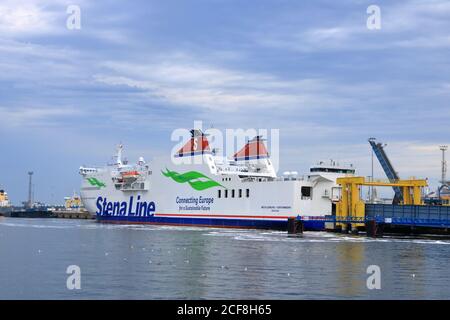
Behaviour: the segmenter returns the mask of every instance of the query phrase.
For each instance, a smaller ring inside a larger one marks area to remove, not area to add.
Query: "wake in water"
[[[0,227],[36,228],[49,229],[87,229],[96,230],[100,229],[113,230],[123,230],[152,232],[159,231],[198,232],[209,237],[225,237],[240,241],[277,242],[308,243],[334,243],[339,242],[362,243],[369,243],[373,242],[382,243],[390,243],[394,242],[403,243],[450,245],[450,239],[441,239],[422,237],[398,237],[386,236],[382,238],[370,238],[360,235],[346,235],[324,232],[305,232],[301,235],[292,236],[283,231],[278,231],[239,229],[206,228],[200,227],[174,226],[145,225],[107,224],[99,223],[92,220],[87,221],[60,219],[48,219],[2,218],[0,221]]]
[[[234,240],[245,241],[261,241],[276,242],[309,243],[334,243],[339,242],[362,243],[369,243],[373,242],[380,243],[391,243],[395,242],[400,243],[433,244],[446,245],[450,245],[450,240],[425,238],[400,238],[396,237],[370,238],[360,235],[351,236],[347,235],[343,235],[325,232],[304,232],[302,235],[290,236],[283,232],[276,231],[272,232],[262,232],[257,230],[233,231],[226,230],[226,231],[218,230],[220,231],[212,231],[205,233],[206,236],[223,237],[233,238]]]

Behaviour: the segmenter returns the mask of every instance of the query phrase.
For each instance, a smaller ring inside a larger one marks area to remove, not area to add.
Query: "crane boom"
[[[399,180],[399,177],[397,173],[394,169],[385,151],[382,143],[377,143],[375,139],[373,138],[368,140],[376,156],[388,179],[392,182]],[[398,204],[402,201],[403,197],[402,192],[400,188],[394,186],[393,189],[395,193],[393,201],[393,204]]]

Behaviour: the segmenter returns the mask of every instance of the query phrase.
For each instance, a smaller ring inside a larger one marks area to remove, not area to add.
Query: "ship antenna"
[[[117,157],[116,164],[120,166],[121,164],[122,166],[122,152],[123,146],[121,142],[118,146],[117,151]]]

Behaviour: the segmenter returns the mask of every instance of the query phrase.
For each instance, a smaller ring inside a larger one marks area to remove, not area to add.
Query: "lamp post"
[[[31,171],[28,172],[29,177],[29,181],[28,196],[28,208],[31,208],[33,204],[33,200],[32,185],[32,180],[33,172]]]
[[[442,152],[442,164],[441,179],[441,183],[442,185],[446,185],[447,183],[446,175],[447,167],[447,163],[445,157],[445,152],[447,151],[448,147],[449,146],[443,145],[439,147]]]

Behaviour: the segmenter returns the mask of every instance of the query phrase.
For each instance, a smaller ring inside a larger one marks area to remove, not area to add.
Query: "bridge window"
[[[219,188],[218,193],[218,198],[221,198],[221,191]]]
[[[227,189],[223,192],[225,193],[224,197],[227,198],[228,198],[228,190]]]
[[[246,197],[249,198],[250,192],[250,190],[248,189],[246,189]]]
[[[304,199],[309,199],[311,198],[311,194],[312,188],[307,186],[302,186],[301,189],[301,198]]]
[[[234,198],[235,196],[235,189],[232,189],[231,192],[231,197]]]
[[[242,198],[242,189],[239,189],[239,198]]]

